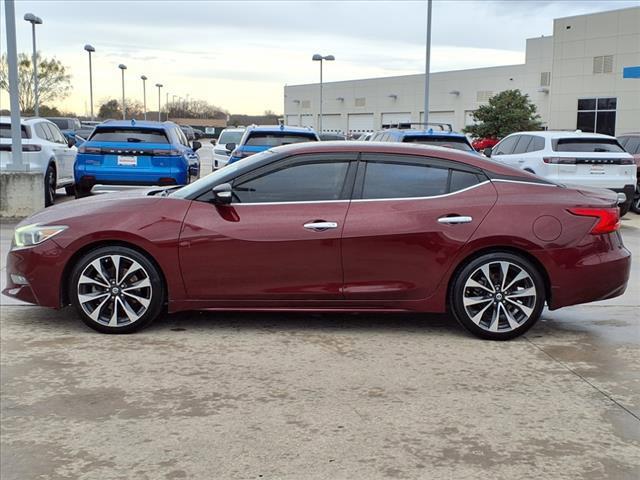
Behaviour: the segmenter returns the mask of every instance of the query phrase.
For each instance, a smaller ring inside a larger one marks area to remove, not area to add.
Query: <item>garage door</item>
[[[388,125],[393,125],[403,123],[411,123],[411,112],[402,112],[400,113],[382,113],[382,122],[381,122],[383,126]]]
[[[430,111],[429,116],[429,120],[428,118],[429,123],[447,123],[452,125],[454,130],[456,129],[455,120],[455,111]],[[420,122],[424,122],[424,115],[422,111],[420,115],[421,119]]]
[[[339,114],[323,114],[322,119],[322,129],[324,132],[339,133],[343,133],[344,127],[342,123],[342,116]]]
[[[286,118],[286,124],[290,126],[299,126],[299,116],[295,114],[293,115],[287,115]]]
[[[373,114],[348,114],[348,129],[349,133],[353,133],[372,132],[374,129],[373,118]]]
[[[315,126],[314,127],[313,115],[301,115],[301,125],[299,126],[305,126],[314,128]]]

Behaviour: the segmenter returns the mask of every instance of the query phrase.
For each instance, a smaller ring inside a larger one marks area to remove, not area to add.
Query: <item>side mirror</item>
[[[492,154],[492,148],[490,147],[488,147],[483,150],[483,154],[487,157],[490,158]]]
[[[223,183],[212,188],[213,199],[213,203],[217,205],[226,205],[231,204],[232,198],[232,188],[231,184],[227,183]]]
[[[236,143],[228,143],[225,146],[225,148],[229,154],[230,153],[236,148]]]
[[[202,147],[202,146],[201,142],[197,141],[193,141],[192,143],[192,147],[193,151],[196,151]]]
[[[67,139],[67,143],[69,148],[74,147],[72,146],[76,145],[76,139],[73,137],[68,137]]]

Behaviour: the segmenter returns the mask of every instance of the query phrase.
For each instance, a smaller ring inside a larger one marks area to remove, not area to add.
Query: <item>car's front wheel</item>
[[[450,296],[451,308],[458,321],[473,334],[482,338],[496,340],[507,340],[521,335],[534,325],[540,317],[545,301],[545,292],[543,279],[536,266],[524,258],[507,252],[493,252],[481,256],[472,260],[459,271],[452,285]]]
[[[89,252],[76,263],[72,271],[69,295],[71,302],[79,313],[84,323],[93,329],[105,333],[130,333],[141,329],[149,324],[162,313],[164,301],[164,284],[157,267],[144,255],[130,248],[119,246],[105,246]]]
[[[44,199],[45,207],[48,207],[54,204],[56,195],[57,185],[56,171],[54,166],[50,164],[47,169],[45,173],[44,182]]]

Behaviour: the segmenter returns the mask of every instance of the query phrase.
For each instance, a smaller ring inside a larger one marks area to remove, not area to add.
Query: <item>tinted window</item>
[[[511,154],[520,136],[516,135],[512,136],[506,138],[499,143],[494,149],[492,155]]]
[[[527,152],[531,152],[540,151],[544,149],[545,147],[545,141],[543,137],[536,136],[532,136],[532,140],[530,144],[528,146]]]
[[[57,126],[62,129],[69,129],[69,123],[67,119],[59,118],[48,118],[48,120],[52,122]]]
[[[370,161],[365,164],[364,180],[362,194],[362,199],[427,197],[441,195],[447,192],[449,169],[436,167],[416,161],[415,163],[409,159],[405,161],[398,160],[394,161]]]
[[[264,146],[273,147],[283,145],[313,141],[316,141],[315,135],[310,134],[300,133],[300,134],[288,132],[252,132],[246,142],[246,145],[251,146]]]
[[[223,131],[218,141],[218,145],[225,145],[228,143],[234,143],[236,144],[240,143],[242,136],[244,132],[240,131],[236,132],[230,131]]]
[[[116,127],[97,127],[90,139],[91,141],[134,143],[169,143],[164,130],[160,129],[122,128]]]
[[[531,141],[532,137],[528,135],[520,135],[520,138],[519,138],[517,143],[514,148],[513,153],[514,154],[519,154],[527,152],[528,147]]]
[[[1,125],[0,123],[0,138],[11,138],[11,129],[10,124],[6,123],[2,123]],[[21,138],[25,139],[29,138],[26,127],[25,126],[21,126]]]
[[[596,106],[596,99],[578,99],[578,110],[595,110]]]
[[[457,137],[443,137],[420,135],[411,136],[410,134],[404,137],[403,142],[444,147],[465,151],[472,151],[473,149],[465,138]]]
[[[624,149],[628,152],[632,154],[640,154],[640,136],[632,136],[628,137],[620,137],[621,144],[623,140],[625,141],[624,145]]]
[[[46,123],[42,123],[38,125],[40,125],[43,131],[45,139],[51,142],[55,142],[55,138],[51,127],[49,126],[52,124]]]
[[[617,102],[617,98],[613,97],[614,98],[599,98],[597,101],[597,109],[600,110],[615,110],[616,108]]]
[[[553,147],[554,151],[565,152],[624,152],[624,150],[615,139],[599,138],[568,138],[566,139],[558,139]]]
[[[34,126],[35,134],[38,138],[43,139],[49,139],[50,137],[49,129],[45,130],[42,123],[39,123]]]
[[[473,173],[455,170],[451,170],[450,185],[449,192],[453,192],[467,188],[477,184],[480,182],[478,175]]]
[[[57,126],[52,124],[48,124],[47,127],[50,129],[53,139],[52,141],[62,144],[66,144],[68,143],[66,139]]]
[[[234,200],[243,203],[289,202],[337,200],[341,198],[349,161],[330,161],[310,158],[303,160],[286,160],[280,163],[281,167],[276,170],[271,169],[263,174],[248,180],[236,180],[233,185]]]
[[[597,113],[596,124],[596,132],[608,135],[614,135],[615,133],[616,111],[609,111],[603,112],[601,111]]]

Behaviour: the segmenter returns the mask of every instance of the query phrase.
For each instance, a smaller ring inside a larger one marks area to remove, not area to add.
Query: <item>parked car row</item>
[[[198,141],[189,142],[179,126],[171,122],[159,122],[127,120],[108,120],[92,127],[92,131],[86,140],[68,129],[66,137],[57,124],[44,118],[25,118],[21,120],[23,160],[31,171],[43,173],[45,206],[53,205],[57,189],[65,188],[67,194],[81,197],[89,195],[94,185],[184,185],[199,177],[200,161],[196,151],[201,145]],[[9,117],[0,117],[0,165],[2,169],[7,169],[12,160],[11,149],[11,121]],[[59,119],[62,126],[70,126]]]

